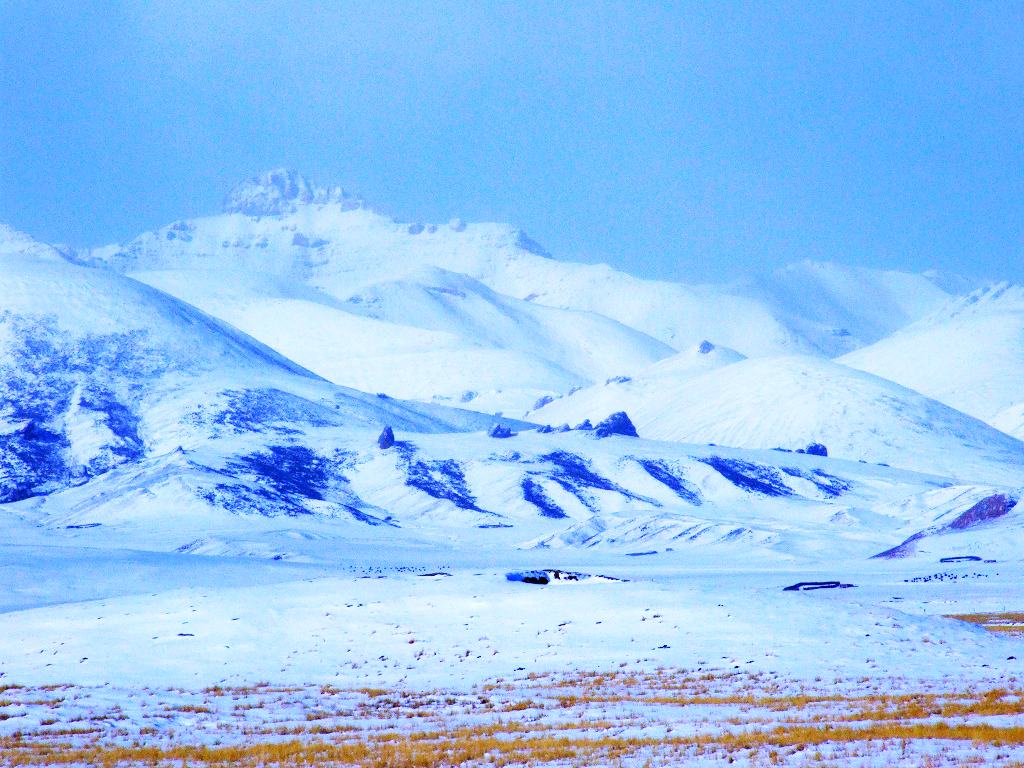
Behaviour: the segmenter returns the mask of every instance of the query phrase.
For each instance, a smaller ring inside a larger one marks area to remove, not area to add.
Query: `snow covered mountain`
[[[524,412],[541,396],[563,392],[670,355],[672,348],[601,314],[548,307],[502,295],[473,278],[487,256],[515,254],[547,262],[527,251],[530,242],[520,233],[498,226],[427,228],[397,224],[361,206],[340,192],[314,188],[301,178],[281,170],[244,184],[229,195],[226,215],[177,224],[139,238],[124,249],[101,249],[92,258],[155,286],[231,323],[333,382],[403,397],[469,404],[480,410]]]
[[[944,486],[969,484],[1012,496],[1020,482],[1024,444],[973,419],[883,379],[810,355],[769,356],[793,350],[831,354],[882,335],[949,299],[938,279],[804,263],[774,277],[725,288],[640,280],[607,268],[555,261],[519,230],[496,224],[408,225],[389,220],[342,190],[320,188],[294,173],[278,171],[244,182],[228,195],[222,215],[171,224],[128,243],[76,254],[42,245],[8,229],[0,232],[0,362],[0,490],[5,510],[27,529],[82,543],[197,553],[322,560],[336,541],[440,547],[633,550],[704,546],[779,559],[830,552],[868,558],[926,527],[915,513],[877,512]],[[444,403],[560,424],[627,411],[644,437],[599,439],[591,430],[537,434],[524,422],[447,407]],[[828,445],[829,458],[762,449],[800,449],[813,441]],[[375,442],[383,424],[393,426],[398,439]]]
[[[740,288],[749,296],[762,300],[783,323],[808,341],[815,350],[831,358],[886,337],[906,325],[939,309],[954,295],[967,292],[971,284],[961,279],[941,276],[935,273],[917,274],[852,267],[831,263],[803,261],[758,277],[740,281]]]
[[[482,411],[523,412],[537,400],[632,371],[709,338],[749,356],[799,352],[834,355],[873,341],[942,304],[950,296],[930,277],[805,263],[778,274],[729,286],[696,286],[638,279],[605,266],[556,261],[520,230],[501,224],[468,224],[456,219],[443,226],[399,223],[377,213],[343,190],[320,188],[291,171],[276,170],[244,182],[228,195],[223,215],[177,222],[127,243],[98,249],[83,257],[154,285],[228,322],[335,383],[425,400],[469,402]],[[397,375],[415,368],[415,377]]]
[[[1021,387],[1024,370],[1024,287],[999,282],[978,290],[868,347],[853,352],[840,359],[845,364],[896,381],[1016,435],[1022,436],[1020,415],[1024,406],[1024,392]]]
[[[1024,469],[1024,444],[973,418],[887,380],[822,359],[803,355],[743,360],[715,367],[697,376],[659,376],[657,365],[629,380],[588,388],[554,401],[529,414],[530,420],[556,424],[604,417],[614,402],[616,410],[625,410],[633,420],[640,435],[649,439],[720,444],[737,447],[798,449],[814,442],[825,444],[830,455],[853,460],[863,460],[968,479],[986,478],[1013,483]]]
[[[24,237],[4,232],[0,265],[0,501],[10,501],[82,483],[117,466],[230,435],[292,434],[307,428],[393,425],[397,428],[419,431],[486,428],[491,420],[478,414],[382,398],[333,385],[229,326],[157,290],[111,272],[71,264]]]

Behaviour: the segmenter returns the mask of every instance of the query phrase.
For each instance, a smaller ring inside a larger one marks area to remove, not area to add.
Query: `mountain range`
[[[339,188],[323,188],[290,171],[278,169],[245,181],[229,192],[219,215],[174,222],[125,242],[87,250],[50,246],[3,226],[0,233],[0,508],[32,534],[167,551],[317,560],[336,541],[388,540],[411,546],[596,547],[624,552],[637,547],[718,547],[771,558],[819,557],[823,551],[867,558],[912,541],[899,555],[914,556],[954,536],[962,549],[1005,549],[1013,545],[982,532],[1019,524],[1015,506],[1024,467],[1024,397],[1016,387],[1024,370],[1024,289],[1012,285],[809,262],[715,286],[647,280],[601,265],[559,261],[522,231],[504,224],[397,222]],[[942,524],[995,497],[1010,499],[998,514],[969,516],[961,527]],[[622,410],[640,437],[627,430],[591,428]]]

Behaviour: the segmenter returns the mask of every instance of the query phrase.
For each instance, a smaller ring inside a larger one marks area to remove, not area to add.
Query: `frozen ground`
[[[73,755],[80,763],[257,764],[463,765],[505,759],[526,764],[723,765],[728,763],[805,765],[1010,764],[1024,756],[1018,730],[1024,711],[1024,639],[994,632],[943,615],[1020,609],[1021,562],[891,560],[784,568],[759,568],[676,552],[634,557],[572,550],[514,553],[396,550],[336,551],[332,563],[318,565],[186,555],[5,545],[0,627],[0,764]],[[546,567],[595,576],[540,585],[513,580]],[[791,583],[836,579],[855,587],[786,592]]]
[[[5,679],[20,682],[182,686],[237,685],[257,680],[366,686],[451,687],[521,672],[614,669],[621,661],[638,668],[671,667],[782,673],[789,677],[906,675],[915,679],[958,677],[966,683],[1022,672],[1020,643],[941,615],[1021,609],[1014,601],[1021,575],[1020,564],[984,563],[892,565],[768,570],[690,565],[688,557],[665,555],[617,559],[529,553],[460,564],[457,554],[418,562],[410,553],[381,553],[325,568],[248,564],[247,585],[239,563],[225,558],[183,572],[158,556],[91,557],[90,567],[103,567],[107,579],[78,594],[53,578],[51,591],[42,589],[33,568],[5,569],[6,589],[19,607],[0,616],[0,663]],[[539,568],[580,569],[625,580],[588,580],[537,585],[508,580],[506,573]],[[795,592],[782,590],[795,582],[831,579],[856,584],[853,588]],[[32,590],[43,607],[28,609],[25,591]]]

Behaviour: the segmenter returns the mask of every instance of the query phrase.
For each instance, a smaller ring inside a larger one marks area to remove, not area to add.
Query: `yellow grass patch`
[[[993,612],[988,613],[954,614],[945,617],[978,625],[990,631],[1024,637],[1024,612]]]

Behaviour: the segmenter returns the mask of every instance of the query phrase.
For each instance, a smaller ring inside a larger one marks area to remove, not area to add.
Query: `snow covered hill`
[[[930,273],[922,275],[817,262],[804,261],[740,282],[740,288],[749,296],[762,300],[783,323],[808,341],[813,348],[828,357],[834,357],[888,336],[902,327],[939,309],[954,295],[967,292],[971,283],[961,279]]]
[[[157,290],[115,273],[73,265],[24,237],[6,231],[0,255],[0,501],[9,501],[83,483],[113,467],[203,442],[225,434],[289,434],[324,426],[379,426],[385,423],[415,431],[485,429],[492,420],[478,414],[393,400],[335,386],[229,326]]]
[[[905,537],[901,543],[879,553],[874,557],[884,559],[899,559],[917,557],[948,558],[952,546],[960,558],[967,562],[1020,559],[1019,543],[1024,532],[1024,509],[1020,508],[1021,490],[967,485],[925,491],[888,506],[881,507],[878,511],[906,521],[899,531]]]
[[[399,280],[378,283],[353,293],[342,292],[339,297],[282,280],[238,272],[171,270],[135,273],[134,277],[164,290],[231,323],[331,381],[359,389],[428,401],[447,402],[490,412],[523,413],[540,397],[560,393],[656,360],[673,352],[668,346],[598,314],[553,309],[500,295],[472,278],[426,266]]]
[[[582,390],[530,413],[529,420],[555,424],[602,418],[611,410],[625,410],[643,438],[685,442],[706,442],[739,447],[797,449],[814,442],[825,444],[830,455],[938,473],[967,480],[984,478],[1013,484],[1024,469],[1024,444],[973,418],[892,382],[823,359],[806,356],[749,359],[717,367],[698,376],[658,376],[656,366],[626,382],[615,382]]]
[[[418,399],[457,402],[466,397],[480,410],[523,411],[537,399],[624,374],[709,338],[751,357],[794,352],[835,355],[873,341],[942,304],[950,295],[931,277],[804,263],[777,275],[720,286],[696,286],[639,279],[604,266],[557,261],[521,231],[502,224],[468,224],[456,219],[443,226],[400,223],[381,215],[342,190],[317,187],[295,173],[281,169],[245,181],[228,195],[223,215],[177,222],[124,244],[100,248],[82,257],[152,284],[227,321],[336,383]],[[418,372],[411,380],[395,374],[412,368]]]
[[[639,280],[603,267],[556,261],[519,231],[503,225],[408,226],[383,217],[340,189],[325,190],[283,170],[245,182],[229,194],[224,215],[176,223],[121,246],[72,255],[5,229],[0,235],[0,352],[3,363],[2,498],[25,525],[77,540],[193,553],[317,559],[331,541],[391,542],[405,546],[603,548],[620,553],[643,547],[709,546],[782,558],[827,551],[865,557],[897,544],[912,519],[880,518],[871,510],[944,485],[971,483],[1009,493],[1020,483],[1024,444],[892,382],[812,356],[764,357],[773,350],[827,350],[869,339],[924,311],[947,294],[934,278],[806,264],[793,268],[793,291],[784,278],[725,289]],[[599,439],[590,431],[533,435],[524,422],[445,407],[442,403],[572,424],[627,410],[647,440]],[[795,448],[825,443],[832,459],[744,449]],[[398,431],[398,442],[377,448],[376,437],[384,423]],[[835,518],[852,527],[823,534],[819,523]],[[858,309],[853,296],[872,291],[878,300]],[[835,459],[890,464],[919,474]],[[509,432],[486,433],[497,420]]]
[[[1000,283],[978,290],[886,338],[843,357],[840,362],[897,382],[988,422],[1015,435],[1022,436],[1020,415],[1024,406],[1024,390],[1020,387],[1024,374],[1024,287]]]
[[[468,228],[456,223],[444,228],[400,225],[363,207],[340,192],[313,189],[301,178],[282,170],[244,184],[229,196],[226,215],[177,224],[141,237],[124,248],[100,249],[91,258],[158,287],[232,324],[335,383],[429,401],[465,403],[484,411],[524,412],[541,396],[556,394],[665,357],[674,350],[651,337],[598,313],[553,308],[499,294],[471,276],[484,270],[487,258],[515,254],[545,263],[522,234],[494,224]]]
[[[586,431],[544,434],[526,431],[500,441],[483,434],[399,434],[395,445],[380,449],[371,430],[323,428],[299,436],[226,434],[193,448],[135,460],[79,486],[7,505],[7,511],[26,524],[48,531],[49,541],[76,545],[322,562],[337,548],[354,546],[506,552],[524,549],[592,550],[609,553],[690,551],[773,563],[812,560],[826,550],[837,558],[865,559],[904,540],[904,531],[921,523],[917,507],[900,508],[899,501],[950,485],[944,478],[814,456],[672,444],[620,437],[599,440]],[[1015,492],[1009,485],[991,491]]]

